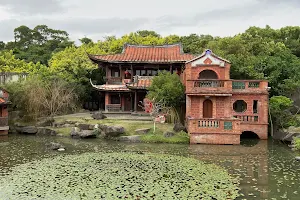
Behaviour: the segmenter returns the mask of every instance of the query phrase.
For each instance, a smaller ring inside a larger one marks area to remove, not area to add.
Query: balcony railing
[[[107,77],[106,80],[107,83],[110,84],[121,84],[122,82],[122,77]]]
[[[258,123],[259,119],[260,118],[256,115],[235,115],[234,117],[238,119],[242,120],[242,122],[251,123]]]
[[[241,121],[239,119],[231,118],[224,118],[220,119],[188,119],[187,126],[188,124],[188,131],[191,133],[230,133],[228,132],[232,133],[239,132],[239,126]]]
[[[0,117],[0,126],[8,126],[8,118],[6,117]]]
[[[186,93],[204,94],[219,93],[224,93],[228,94],[231,93],[231,81],[229,80],[217,80],[213,79],[215,80],[188,80],[187,82],[186,89]]]
[[[188,80],[187,83],[186,88],[186,93],[205,94],[220,93],[225,94],[237,92],[267,92],[268,88],[268,82],[266,81],[250,80],[217,80],[213,79],[215,80]]]
[[[195,81],[194,83],[194,87],[210,88],[213,88],[224,87],[224,81],[214,80],[215,81],[205,80],[198,80],[200,81]]]
[[[106,111],[111,112],[120,112],[121,110],[121,104],[107,104],[106,107]]]

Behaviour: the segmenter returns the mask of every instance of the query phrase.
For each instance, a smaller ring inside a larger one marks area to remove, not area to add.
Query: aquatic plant
[[[294,141],[295,148],[298,150],[300,150],[300,138],[295,138]]]
[[[237,181],[230,176],[225,170],[213,164],[206,164],[195,159],[182,157],[159,154],[127,153],[87,153],[79,155],[72,155],[58,156],[54,158],[49,158],[20,165],[13,168],[11,174],[0,179],[0,199],[54,199],[58,200],[63,199],[141,199],[235,199],[238,195],[239,190]]]

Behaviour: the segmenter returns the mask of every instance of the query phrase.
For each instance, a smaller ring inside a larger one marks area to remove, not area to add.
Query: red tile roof
[[[93,85],[93,87],[99,90],[108,91],[129,91],[129,89],[125,86],[127,85]]]
[[[143,79],[139,80],[136,82],[131,83],[127,84],[128,89],[129,88],[136,89],[146,89],[151,85],[152,81],[152,79]]]
[[[89,55],[90,59],[94,61],[107,62],[133,62],[140,63],[144,62],[159,63],[175,63],[186,62],[196,57],[191,54],[187,54],[183,53],[183,50],[181,44],[166,45],[158,46],[135,45],[125,44],[123,50],[122,54],[106,55]]]

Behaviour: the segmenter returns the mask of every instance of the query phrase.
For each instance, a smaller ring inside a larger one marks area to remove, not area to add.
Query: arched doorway
[[[255,133],[251,131],[243,131],[240,137],[242,139],[259,139],[258,135]]]
[[[200,72],[199,75],[198,79],[209,79],[207,80],[212,79],[218,79],[218,75],[216,74],[217,73],[211,70],[204,70]]]
[[[255,133],[251,131],[243,131],[240,137],[240,143],[242,146],[251,147],[256,145],[259,141],[259,136]]]
[[[206,99],[203,103],[203,118],[212,118],[213,110],[213,104],[211,100],[210,99]]]

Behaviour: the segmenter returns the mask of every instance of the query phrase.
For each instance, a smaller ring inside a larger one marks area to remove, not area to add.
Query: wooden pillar
[[[170,72],[172,75],[172,65],[170,65]]]
[[[121,81],[121,83],[124,77],[123,76],[124,74],[122,72],[121,64],[119,64],[119,70]]]
[[[109,70],[108,65],[105,65],[106,77],[106,81],[105,81],[107,85],[109,80],[109,79],[111,75],[111,71]]]
[[[124,108],[125,104],[125,94],[123,93],[121,93],[121,110],[124,111],[125,107]]]
[[[131,63],[131,82],[133,82],[134,74],[133,67]]]
[[[133,111],[134,110],[133,101],[132,93],[130,93],[130,97],[131,101],[130,99],[131,105],[131,111]]]
[[[134,112],[137,112],[137,90],[135,90],[135,94],[134,105]]]

